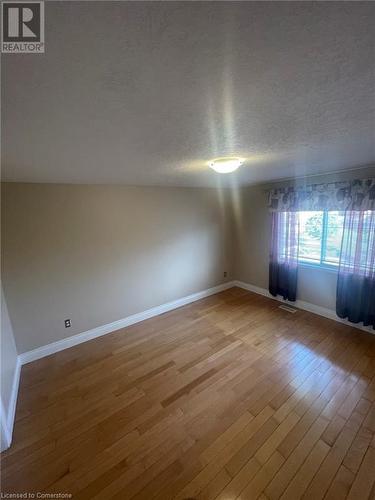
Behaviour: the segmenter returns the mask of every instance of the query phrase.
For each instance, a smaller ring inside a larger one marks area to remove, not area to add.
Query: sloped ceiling
[[[147,184],[193,186],[242,185],[296,176],[347,169],[375,162],[375,2],[46,2],[46,51],[44,55],[2,55],[2,111],[3,181]],[[207,168],[208,159],[224,155],[246,157],[245,165],[236,173],[222,177]]]

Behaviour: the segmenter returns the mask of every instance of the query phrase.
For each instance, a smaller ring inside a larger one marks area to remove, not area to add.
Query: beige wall
[[[268,289],[268,257],[270,221],[265,190],[276,185],[265,185],[223,191],[212,189],[68,185],[7,183],[2,185],[2,279],[18,352],[24,352],[219,284],[227,280],[236,279]],[[335,310],[336,272],[314,270],[301,267],[299,271],[298,299]],[[297,184],[375,176],[375,167],[370,167],[346,173],[298,180]],[[72,327],[65,330],[63,321],[71,317]],[[225,270],[228,278],[222,278]]]
[[[270,231],[270,217],[267,206],[267,189],[292,184],[296,185],[371,177],[375,177],[375,166],[335,174],[298,179],[292,182],[286,182],[255,186],[244,188],[231,194],[234,219],[234,274],[236,279],[259,287],[268,289],[268,274]],[[337,272],[320,269],[313,269],[299,266],[297,296],[299,300],[306,301],[316,305],[335,310],[335,303]]]
[[[231,247],[232,241],[223,192],[211,189],[32,184],[5,183],[3,187],[2,231],[3,255],[3,284],[19,353],[44,345],[216,285],[233,278],[231,267]],[[63,321],[71,317],[72,327],[65,330]],[[225,270],[228,274],[227,279],[222,278]]]

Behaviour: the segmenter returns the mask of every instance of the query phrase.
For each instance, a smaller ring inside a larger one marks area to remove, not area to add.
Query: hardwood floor
[[[303,311],[292,314],[278,309],[278,302],[236,288],[32,363],[23,367],[12,447],[2,454],[2,492],[44,491],[50,493],[70,493],[74,499],[221,499],[351,499],[364,500],[375,496],[375,336]]]

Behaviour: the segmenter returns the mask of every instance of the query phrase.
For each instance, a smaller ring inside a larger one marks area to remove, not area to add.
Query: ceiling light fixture
[[[227,158],[220,158],[213,160],[209,161],[208,166],[214,170],[219,173],[230,173],[236,170],[243,164],[244,160],[240,158],[229,157]]]

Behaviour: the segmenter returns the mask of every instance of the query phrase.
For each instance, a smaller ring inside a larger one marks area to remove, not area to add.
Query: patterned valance
[[[302,211],[325,210],[375,210],[375,178],[368,179],[312,185],[300,187],[290,187],[270,190],[268,204],[270,211]]]

